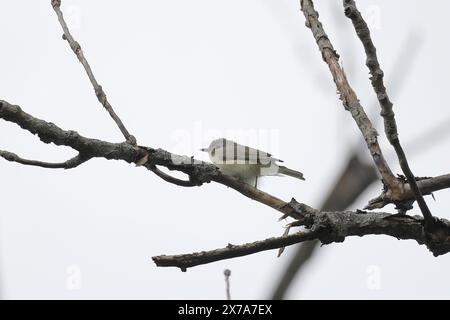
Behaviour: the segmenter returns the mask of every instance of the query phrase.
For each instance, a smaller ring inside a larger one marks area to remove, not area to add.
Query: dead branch
[[[188,268],[221,260],[243,256],[263,251],[275,249],[303,242],[317,239],[323,244],[328,244],[336,242],[343,242],[348,236],[386,235],[405,240],[414,240],[421,245],[425,244],[430,251],[436,256],[446,253],[450,251],[450,222],[444,219],[439,219],[439,232],[426,234],[424,230],[424,219],[417,216],[413,217],[404,215],[393,215],[388,213],[350,212],[320,212],[315,210],[311,212],[304,211],[304,220],[310,222],[309,230],[295,233],[290,235],[239,245],[228,244],[225,248],[188,254],[169,256],[165,255],[157,256],[152,258],[156,265],[162,267],[177,267],[184,271]],[[302,205],[291,201],[293,207]]]
[[[58,163],[53,163],[38,161],[34,160],[24,159],[15,154],[11,152],[0,150],[0,156],[7,160],[11,162],[16,162],[20,164],[31,166],[35,166],[44,168],[57,169],[71,169],[76,167],[90,159],[78,155],[64,162]]]
[[[365,112],[339,63],[339,58],[323,28],[311,0],[301,0],[301,7],[306,19],[306,25],[310,28],[322,54],[322,58],[328,65],[344,106],[351,114],[363,136],[376,167],[383,179],[387,190],[380,201],[384,203],[390,201],[398,204],[416,199],[423,213],[424,218],[384,213],[318,211],[298,202],[293,199],[288,203],[233,177],[222,174],[216,166],[185,156],[176,155],[165,150],[136,145],[136,140],[127,130],[108,101],[102,88],[97,82],[79,44],[73,38],[63,17],[60,0],[51,0],[52,4],[70,47],[82,64],[94,88],[97,98],[110,114],[126,139],[124,143],[113,143],[84,137],[74,131],[63,130],[54,124],[34,117],[18,107],[0,99],[0,118],[18,125],[23,129],[37,135],[42,142],[71,147],[78,152],[78,156],[63,163],[51,163],[24,159],[8,151],[0,151],[0,155],[7,160],[23,164],[48,168],[73,168],[93,158],[103,158],[109,160],[121,160],[147,168],[165,181],[184,187],[198,186],[213,181],[234,189],[247,197],[264,204],[297,220],[290,225],[306,227],[305,231],[240,246],[230,245],[226,248],[205,252],[183,255],[154,257],[154,262],[161,266],[177,266],[184,270],[188,267],[283,247],[308,240],[318,240],[324,244],[343,241],[348,236],[362,236],[370,234],[383,234],[402,239],[411,239],[425,245],[435,256],[447,253],[450,249],[450,222],[444,219],[434,220],[421,195],[450,187],[450,175],[416,180],[408,166],[405,156],[399,142],[392,105],[387,97],[383,82],[382,72],[376,59],[375,48],[371,42],[367,27],[358,13],[353,1],[345,1],[347,14],[355,24],[355,28],[363,33],[361,38],[369,58],[375,59],[376,63],[368,63],[375,91],[379,96],[385,122],[386,133],[397,154],[408,183],[393,174],[381,151],[377,138],[377,132]],[[159,170],[158,166],[185,173],[189,180],[177,179]],[[433,228],[424,229],[433,221]]]
[[[395,116],[393,109],[393,105],[388,96],[384,83],[384,73],[381,68],[378,59],[375,47],[371,38],[370,31],[360,12],[358,10],[354,0],[344,0],[344,5],[345,15],[351,20],[357,34],[363,45],[367,57],[366,64],[370,71],[371,77],[371,82],[382,110],[381,115],[384,120],[385,133],[388,140],[393,147],[397,155],[401,168],[407,179],[410,189],[413,193],[414,197],[418,204],[425,219],[427,227],[432,227],[434,220],[430,211],[417,184],[416,179],[410,168],[404,151],[400,143]],[[405,189],[396,188],[391,190],[392,194],[392,198],[403,196],[394,194]]]
[[[101,85],[99,85],[85,56],[79,43],[75,40],[71,34],[66,22],[65,22],[63,14],[60,8],[61,4],[61,0],[52,0],[51,4],[57,16],[64,33],[62,38],[67,41],[70,47],[80,62],[83,66],[94,89],[96,96],[98,100],[107,111],[118,127],[127,141],[135,146],[136,142],[136,138],[130,134],[123,123],[119,117],[115,112],[113,108],[107,99],[106,95]]]
[[[99,158],[104,158],[108,160],[121,160],[131,163],[138,164],[157,174],[166,181],[179,185],[190,186],[197,186],[214,181],[229,187],[254,200],[264,204],[277,210],[285,216],[290,216],[295,219],[301,219],[301,215],[286,202],[233,177],[222,174],[217,167],[212,164],[196,160],[190,157],[173,154],[162,149],[156,149],[140,146],[134,146],[129,143],[113,143],[85,137],[74,131],[66,131],[52,123],[36,118],[25,112],[18,105],[12,105],[0,99],[0,118],[18,125],[23,129],[35,134],[45,143],[53,143],[59,146],[68,146],[79,152],[80,158],[84,159]],[[187,174],[190,179],[186,182],[169,176],[159,170],[155,170],[155,166],[163,166],[171,170],[176,170]],[[19,160],[19,157],[9,157],[9,161]],[[143,164],[142,159],[147,159]]]
[[[384,181],[390,188],[394,190],[401,187],[401,184],[392,172],[385,159],[378,142],[377,133],[371,122],[360,103],[356,94],[350,85],[342,68],[339,63],[339,56],[335,50],[323,28],[321,23],[318,18],[318,14],[314,9],[312,1],[308,0],[301,0],[301,7],[306,19],[306,27],[310,28],[321,52],[323,60],[327,63],[345,109],[349,111],[362,134],[375,164]]]

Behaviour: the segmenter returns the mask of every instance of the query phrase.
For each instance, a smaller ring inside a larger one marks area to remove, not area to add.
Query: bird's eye
[[[214,156],[215,154],[215,148],[213,148],[211,152],[211,155]]]

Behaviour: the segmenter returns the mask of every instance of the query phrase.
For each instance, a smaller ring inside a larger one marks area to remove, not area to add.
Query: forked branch
[[[409,186],[412,191],[426,222],[427,229],[433,227],[434,221],[432,214],[428,207],[417,183],[415,177],[410,168],[404,151],[400,143],[395,116],[393,109],[393,105],[388,96],[384,82],[384,73],[381,68],[378,59],[376,49],[371,38],[370,31],[365,21],[357,8],[354,0],[344,0],[344,5],[345,15],[351,20],[357,34],[363,45],[367,57],[366,64],[369,69],[371,76],[371,82],[381,108],[381,115],[384,120],[385,133],[388,140],[393,147],[397,155],[401,168],[407,179]],[[391,189],[393,193],[398,192],[398,189]],[[393,198],[397,197],[394,193]]]
[[[387,190],[378,200],[372,203],[373,207],[381,206],[391,202],[396,204],[417,199],[425,219],[385,213],[349,212],[320,212],[294,200],[286,202],[233,177],[223,174],[215,165],[196,160],[192,157],[177,155],[166,151],[137,145],[136,140],[127,130],[108,101],[102,88],[97,82],[79,44],[74,39],[70,33],[60,8],[61,0],[52,0],[51,2],[63,30],[65,39],[83,66],[94,88],[97,98],[109,113],[127,140],[122,143],[113,143],[84,137],[74,131],[65,131],[52,123],[36,118],[21,110],[19,106],[0,100],[0,119],[14,123],[33,134],[38,136],[42,142],[71,147],[78,152],[78,156],[61,163],[51,163],[25,159],[11,152],[0,150],[0,156],[7,160],[26,165],[57,169],[68,169],[76,167],[93,158],[102,158],[110,160],[122,160],[150,170],[162,179],[176,185],[186,187],[198,186],[213,181],[234,189],[245,196],[268,206],[282,213],[284,218],[289,216],[296,220],[290,226],[301,226],[306,229],[294,234],[238,246],[230,245],[226,248],[205,252],[183,255],[153,257],[156,264],[162,266],[177,266],[184,270],[192,266],[255,253],[260,251],[280,248],[300,242],[317,239],[324,243],[341,242],[348,236],[362,236],[370,234],[382,234],[402,239],[411,239],[425,245],[436,256],[450,251],[450,222],[444,219],[434,220],[421,195],[450,187],[450,175],[417,180],[412,174],[399,141],[392,107],[383,84],[383,77],[367,27],[353,1],[344,0],[347,16],[351,18],[366,50],[369,68],[372,74],[372,83],[381,105],[385,122],[386,134],[397,153],[402,168],[408,180],[407,184],[393,174],[384,157],[377,139],[377,133],[349,83],[343,70],[339,63],[339,57],[327,36],[319,20],[311,0],[301,0],[301,7],[306,19],[306,24],[312,31],[323,58],[330,70],[344,106],[351,114],[363,136],[378,171],[382,177]],[[158,166],[184,173],[188,176],[187,181],[175,178],[160,170]],[[433,228],[423,228],[433,222]]]
[[[304,212],[305,219],[313,223],[308,230],[295,233],[290,235],[239,245],[229,245],[225,248],[188,254],[167,256],[167,255],[156,256],[152,258],[156,265],[162,267],[177,267],[184,271],[188,268],[221,260],[233,258],[252,254],[263,251],[276,249],[302,242],[314,240],[318,240],[325,244],[336,242],[343,242],[348,236],[387,235],[398,239],[413,240],[420,244],[425,244],[430,251],[436,256],[446,253],[450,251],[450,222],[443,219],[439,220],[439,232],[428,234],[424,234],[424,220],[420,217],[414,217],[403,215],[392,215],[388,213],[346,212],[317,212],[311,214]]]

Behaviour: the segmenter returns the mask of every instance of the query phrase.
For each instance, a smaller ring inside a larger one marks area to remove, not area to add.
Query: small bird
[[[208,152],[211,161],[219,168],[221,172],[227,175],[233,176],[257,187],[258,177],[280,175],[282,174],[303,180],[305,180],[302,173],[277,164],[276,162],[283,162],[282,160],[275,158],[270,154],[250,147],[241,145],[233,141],[222,138],[213,140],[207,148],[202,148],[201,151]]]

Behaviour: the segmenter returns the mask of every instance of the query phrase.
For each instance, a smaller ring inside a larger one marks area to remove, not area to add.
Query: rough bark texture
[[[309,240],[317,240],[324,244],[343,241],[347,236],[363,236],[371,234],[382,234],[402,239],[410,239],[425,245],[436,256],[447,253],[450,249],[450,223],[443,219],[434,219],[428,209],[422,195],[445,188],[450,187],[450,174],[432,178],[416,179],[409,168],[405,155],[400,145],[392,106],[383,83],[383,76],[367,26],[352,0],[344,0],[345,13],[353,22],[355,29],[363,44],[367,55],[367,65],[372,75],[371,80],[381,106],[384,119],[386,133],[397,154],[408,183],[393,174],[381,151],[377,138],[377,133],[365,112],[339,63],[339,58],[323,28],[311,0],[301,0],[301,7],[306,19],[306,26],[310,28],[322,55],[330,70],[345,109],[349,111],[362,134],[375,165],[382,178],[386,188],[382,195],[369,204],[369,208],[379,208],[390,202],[401,206],[417,200],[425,218],[385,213],[349,212],[337,212],[330,210],[318,211],[298,202],[293,199],[288,203],[235,178],[222,174],[218,168],[212,164],[196,160],[192,157],[176,155],[164,150],[137,145],[135,137],[130,134],[108,101],[102,88],[98,83],[78,43],[72,36],[62,14],[60,0],[51,0],[51,4],[57,16],[64,33],[63,39],[67,41],[84,68],[94,89],[97,98],[113,119],[128,142],[114,143],[83,137],[75,131],[64,130],[52,123],[36,118],[25,112],[18,106],[0,100],[0,119],[15,123],[25,130],[37,135],[42,142],[71,147],[78,152],[78,156],[61,163],[51,163],[35,160],[24,159],[12,152],[0,150],[0,156],[7,160],[27,165],[56,169],[69,169],[74,168],[95,157],[111,160],[120,160],[142,166],[153,172],[165,181],[184,187],[198,186],[213,181],[234,189],[247,197],[271,207],[282,213],[284,218],[289,216],[295,219],[289,226],[303,226],[306,230],[294,234],[238,246],[230,245],[226,248],[205,252],[183,255],[153,257],[154,261],[161,266],[177,266],[184,270],[192,266],[278,248]],[[189,180],[181,180],[161,171],[158,166],[182,172],[188,175]]]
[[[306,19],[306,26],[311,29],[312,33],[321,52],[323,59],[327,64],[331,73],[344,106],[351,114],[363,136],[376,166],[384,181],[390,188],[394,189],[399,187],[398,179],[394,176],[385,159],[382,152],[377,139],[378,134],[372,124],[359,101],[356,94],[350,85],[342,68],[339,63],[339,56],[335,50],[323,28],[321,23],[318,19],[318,14],[314,9],[312,1],[304,0],[301,3],[301,7]]]
[[[378,180],[378,176],[376,170],[373,165],[367,164],[360,160],[356,151],[349,159],[347,164],[343,169],[341,174],[336,181],[333,187],[321,206],[321,211],[342,211],[348,208],[355,200],[362,193],[373,183]],[[294,254],[290,257],[286,268],[283,268],[279,273],[279,280],[270,298],[279,300],[284,298],[286,293],[292,282],[303,267],[320,247],[320,240],[315,240],[302,243],[296,247]]]
[[[197,186],[214,181],[232,188],[250,198],[271,207],[288,216],[298,219],[300,215],[284,201],[262,191],[248,184],[233,177],[222,174],[217,167],[212,164],[196,160],[191,157],[176,155],[163,150],[140,146],[134,146],[127,142],[117,143],[112,143],[84,137],[74,131],[66,131],[52,123],[36,118],[25,112],[18,106],[12,105],[5,101],[0,100],[0,118],[17,124],[22,128],[38,136],[42,142],[71,147],[79,152],[79,157],[86,159],[98,157],[110,160],[121,160],[131,163],[135,163],[154,171],[155,165],[163,166],[171,170],[181,171],[190,177],[189,182],[186,182],[186,186]],[[31,160],[24,160],[10,152],[2,151],[0,155],[10,161],[19,160],[22,164],[35,165],[43,162]],[[47,164],[47,168],[62,168],[61,164]],[[163,173],[159,173],[169,180],[173,178]]]
[[[393,105],[388,96],[384,82],[384,73],[381,68],[378,59],[376,49],[371,38],[370,31],[360,12],[358,10],[354,0],[344,0],[344,6],[345,14],[352,22],[356,32],[363,45],[367,58],[366,63],[371,75],[371,82],[381,108],[381,115],[384,120],[384,127],[386,136],[396,152],[401,168],[407,179],[409,187],[413,194],[418,204],[425,219],[427,227],[433,227],[434,221],[433,217],[425,201],[407,160],[405,153],[401,145],[398,134],[397,126],[393,109]],[[389,188],[388,192],[392,192],[391,197],[395,199],[398,197],[404,198],[405,197],[397,192],[405,192],[405,188]],[[402,210],[409,209],[410,206]]]
[[[168,256],[164,255],[153,257],[153,261],[159,266],[164,267],[170,266],[179,268],[183,271],[190,267],[236,257],[252,254],[257,252],[279,248],[301,242],[317,239],[323,244],[329,244],[335,242],[343,242],[348,236],[386,235],[405,240],[414,240],[420,244],[425,244],[432,253],[436,256],[447,253],[450,249],[450,222],[443,219],[439,220],[439,231],[428,235],[424,231],[424,219],[418,216],[394,215],[387,213],[352,212],[348,211],[342,212],[322,212],[308,209],[293,200],[289,205],[303,212],[303,222],[309,229],[294,234],[236,246],[230,244],[225,248],[188,254]]]
[[[95,157],[104,158],[110,160],[121,160],[131,163],[135,163],[153,170],[156,165],[183,172],[190,176],[189,183],[197,186],[213,181],[223,184],[236,190],[248,197],[271,207],[283,213],[283,217],[288,216],[294,217],[296,226],[304,226],[312,230],[300,235],[276,238],[253,245],[217,251],[203,254],[196,261],[216,261],[222,252],[227,257],[234,254],[242,255],[280,247],[307,240],[319,239],[322,243],[340,242],[350,235],[383,234],[394,236],[401,239],[414,239],[422,244],[426,244],[433,254],[438,255],[448,252],[448,241],[447,236],[450,232],[449,225],[446,220],[440,220],[439,227],[426,237],[422,227],[422,220],[406,216],[394,218],[388,218],[388,213],[376,213],[366,214],[346,212],[333,212],[323,213],[298,202],[293,199],[288,203],[257,189],[246,183],[227,175],[223,175],[214,165],[196,160],[191,157],[176,155],[160,149],[132,145],[128,142],[114,143],[84,137],[74,131],[66,131],[52,123],[36,118],[25,112],[18,106],[12,105],[5,101],[0,100],[0,119],[15,123],[25,130],[37,135],[42,142],[68,146],[78,151],[82,162]],[[437,177],[437,185],[433,185],[433,177],[422,183],[429,188],[441,187],[446,185],[443,178]],[[0,152],[0,155],[6,155],[7,160],[14,161],[9,152]],[[169,255],[169,259],[155,258],[162,265],[166,265],[160,261],[173,260]],[[182,257],[192,260],[190,255],[182,255]]]

